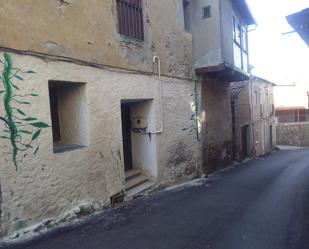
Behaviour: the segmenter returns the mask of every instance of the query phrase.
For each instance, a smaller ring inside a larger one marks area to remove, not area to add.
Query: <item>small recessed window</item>
[[[208,18],[212,17],[211,16],[211,6],[206,6],[208,7],[203,7],[203,19]]]
[[[53,143],[53,149],[54,153],[58,153],[82,148],[88,146],[88,130],[85,94],[85,83],[54,81],[49,81],[50,108],[52,125]]]

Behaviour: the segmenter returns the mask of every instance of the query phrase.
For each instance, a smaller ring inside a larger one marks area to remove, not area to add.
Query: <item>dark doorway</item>
[[[122,103],[121,106],[122,127],[123,144],[124,162],[124,167],[125,171],[131,170],[133,168],[132,155],[131,133],[131,120],[130,105],[127,103]]]
[[[241,145],[242,159],[247,158],[248,156],[248,142],[249,126],[247,125],[241,127]]]

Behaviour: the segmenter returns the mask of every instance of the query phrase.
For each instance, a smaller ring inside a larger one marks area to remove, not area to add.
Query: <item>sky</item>
[[[308,106],[307,90],[309,92],[309,48],[301,38],[295,33],[284,35],[282,33],[294,30],[287,23],[285,16],[299,11],[309,7],[309,0],[246,0],[255,19],[258,24],[255,30],[249,32],[250,65],[254,65],[253,74],[266,79],[278,85],[275,89],[275,106]],[[295,85],[296,86],[280,86],[283,85]]]

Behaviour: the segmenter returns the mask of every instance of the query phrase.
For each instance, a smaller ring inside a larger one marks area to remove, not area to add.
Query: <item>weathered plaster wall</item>
[[[215,0],[196,0],[190,2],[186,10],[188,26],[188,31],[192,34],[193,38],[194,63],[194,67],[204,67],[218,65],[223,62],[222,56],[221,41],[220,16],[219,1]],[[209,6],[210,6],[211,10],[211,18],[203,18],[203,8]]]
[[[183,182],[189,180],[194,176],[194,177],[201,173],[201,152],[200,139],[196,137],[196,125],[192,117],[195,113],[193,106],[195,102],[194,96],[195,92],[195,87],[198,95],[197,98],[200,99],[200,84],[196,82],[196,86],[191,85],[191,87],[187,87],[186,81],[178,82],[177,87],[170,81],[163,81],[163,87],[163,113],[164,133],[157,138],[160,140],[157,147],[158,155],[160,155],[158,162],[158,167],[159,179],[165,179],[162,181],[168,184],[174,182]],[[172,135],[176,132],[182,135]],[[192,96],[189,99],[188,96]]]
[[[190,34],[184,32],[182,14],[182,0],[143,0],[144,18],[145,42],[138,42],[122,37],[117,30],[117,20],[116,1],[104,0],[81,1],[73,0],[43,0],[39,1],[31,0],[21,1],[17,0],[0,0],[0,24],[1,39],[0,46],[22,50],[32,51],[75,58],[97,63],[118,67],[152,72],[152,57],[156,54],[160,55],[162,64],[162,73],[182,77],[191,77],[192,49],[192,38]]]
[[[202,85],[202,109],[203,153],[203,168],[206,173],[210,173],[230,164],[232,161],[232,130],[231,109],[230,104],[229,83],[208,79],[204,79]]]
[[[24,80],[16,82],[23,92],[36,92],[39,96],[32,100],[26,111],[30,115],[35,114],[38,118],[49,124],[51,123],[48,87],[48,81],[53,80],[79,82],[85,82],[85,95],[89,134],[89,146],[85,148],[58,154],[53,154],[52,132],[51,128],[43,130],[39,139],[40,149],[35,156],[31,151],[26,157],[19,153],[18,160],[18,171],[15,171],[11,156],[11,147],[7,140],[1,140],[0,148],[0,179],[2,196],[1,207],[1,226],[5,233],[10,233],[17,229],[34,224],[47,218],[58,216],[63,213],[82,203],[95,203],[100,207],[109,205],[111,196],[122,191],[124,178],[123,167],[122,137],[120,104],[122,99],[153,99],[156,114],[155,125],[158,130],[160,126],[158,96],[158,80],[157,75],[149,76],[121,71],[110,71],[61,62],[49,62],[30,56],[12,54],[13,65],[24,70],[31,69],[38,73],[25,75]],[[192,106],[195,83],[193,81],[179,80],[168,77],[163,77],[163,112],[164,130],[162,134],[155,135],[157,142],[158,173],[157,184],[164,185],[191,179],[198,174],[200,160],[200,148],[195,136],[195,130],[187,129],[195,126],[191,119],[193,111]],[[3,109],[0,109],[0,116],[3,116]]]

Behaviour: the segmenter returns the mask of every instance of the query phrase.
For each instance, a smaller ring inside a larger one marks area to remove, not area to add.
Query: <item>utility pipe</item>
[[[153,58],[153,65],[157,60],[158,70],[158,82],[159,92],[160,110],[160,129],[157,130],[152,132],[148,132],[148,134],[158,134],[163,132],[163,111],[162,94],[162,89],[161,72],[161,65],[159,56],[155,55]]]
[[[161,65],[159,56],[155,55],[152,60],[153,64],[157,61],[158,69],[158,82],[159,92],[160,110],[160,129],[153,131],[144,132],[142,131],[138,132],[144,135],[148,135],[150,136],[152,134],[159,134],[163,132],[163,112],[162,95],[162,89],[161,72]]]

